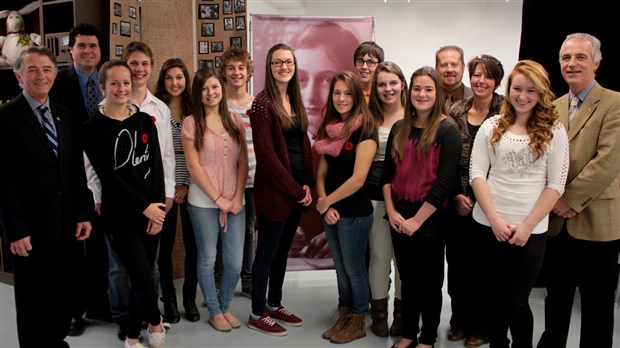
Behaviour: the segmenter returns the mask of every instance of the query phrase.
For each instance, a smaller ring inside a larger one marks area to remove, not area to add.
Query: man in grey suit
[[[567,130],[570,149],[570,158],[565,192],[556,204],[550,217],[547,245],[546,264],[548,274],[545,304],[545,329],[538,344],[539,348],[557,348],[566,346],[575,291],[578,287],[581,298],[581,325],[580,348],[611,348],[613,344],[614,318],[614,302],[620,234],[620,93],[603,88],[594,79],[602,58],[600,41],[590,34],[576,33],[567,36],[560,50],[560,62],[562,75],[570,88],[569,93],[557,99],[555,103],[561,121]]]
[[[76,291],[72,287],[75,276],[75,239],[84,240],[89,236],[91,228],[88,210],[93,204],[90,192],[87,188],[82,153],[75,145],[70,111],[49,99],[48,95],[57,73],[55,55],[47,48],[36,46],[27,48],[18,59],[14,68],[15,75],[24,91],[13,100],[0,108],[0,209],[12,257],[18,337],[21,347],[69,347],[64,340],[70,328],[70,300]]]

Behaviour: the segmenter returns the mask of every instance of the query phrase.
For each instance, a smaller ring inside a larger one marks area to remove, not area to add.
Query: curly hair
[[[534,86],[535,91],[539,94],[539,99],[526,123],[527,131],[530,138],[529,147],[535,154],[535,160],[541,159],[553,137],[553,128],[559,117],[553,103],[555,96],[551,90],[550,81],[547,73],[543,66],[536,62],[531,60],[522,60],[517,63],[509,76],[506,91],[507,98],[505,99],[500,112],[502,116],[498,120],[498,124],[493,131],[490,141],[494,151],[501,138],[508,128],[516,122],[515,110],[511,102],[510,93],[514,77],[519,74],[523,75],[531,81]]]

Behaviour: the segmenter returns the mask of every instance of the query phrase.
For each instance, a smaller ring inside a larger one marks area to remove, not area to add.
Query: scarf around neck
[[[322,155],[327,154],[337,158],[345,143],[353,132],[360,128],[362,124],[362,118],[360,114],[354,119],[348,132],[345,134],[345,121],[328,124],[325,129],[326,131],[327,137],[316,141],[313,146],[316,152]]]

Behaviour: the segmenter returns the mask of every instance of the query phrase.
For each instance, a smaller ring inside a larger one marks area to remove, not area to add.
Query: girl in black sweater
[[[84,148],[89,161],[101,182],[102,196],[102,205],[96,209],[101,214],[104,230],[111,233],[112,246],[120,257],[130,279],[132,295],[130,299],[128,333],[124,348],[144,348],[139,340],[142,319],[146,318],[149,323],[147,332],[150,347],[163,348],[165,335],[157,302],[157,287],[152,276],[152,271],[159,241],[159,236],[165,217],[163,170],[156,128],[153,119],[148,115],[139,111],[128,99],[131,92],[131,74],[128,65],[121,61],[110,61],[103,65],[99,73],[100,88],[105,98],[99,106],[99,112],[84,124]]]

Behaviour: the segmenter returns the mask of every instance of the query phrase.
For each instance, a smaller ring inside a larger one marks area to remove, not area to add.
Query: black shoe
[[[176,296],[174,295],[172,296],[164,297],[160,298],[163,303],[164,311],[164,321],[174,324],[178,323],[180,320],[180,314],[178,310]]]
[[[115,319],[115,321],[119,328],[117,334],[117,336],[119,340],[124,342],[126,339],[128,331],[128,319],[126,316],[122,316]]]
[[[200,320],[200,314],[197,307],[196,306],[195,301],[183,301],[183,307],[184,305],[186,319],[191,322],[196,322]]]
[[[80,336],[85,332],[85,328],[84,321],[81,317],[77,317],[72,319],[70,329],[68,335],[73,337]]]
[[[241,295],[244,297],[251,299],[252,297],[252,288],[250,287],[246,288],[242,288]]]

